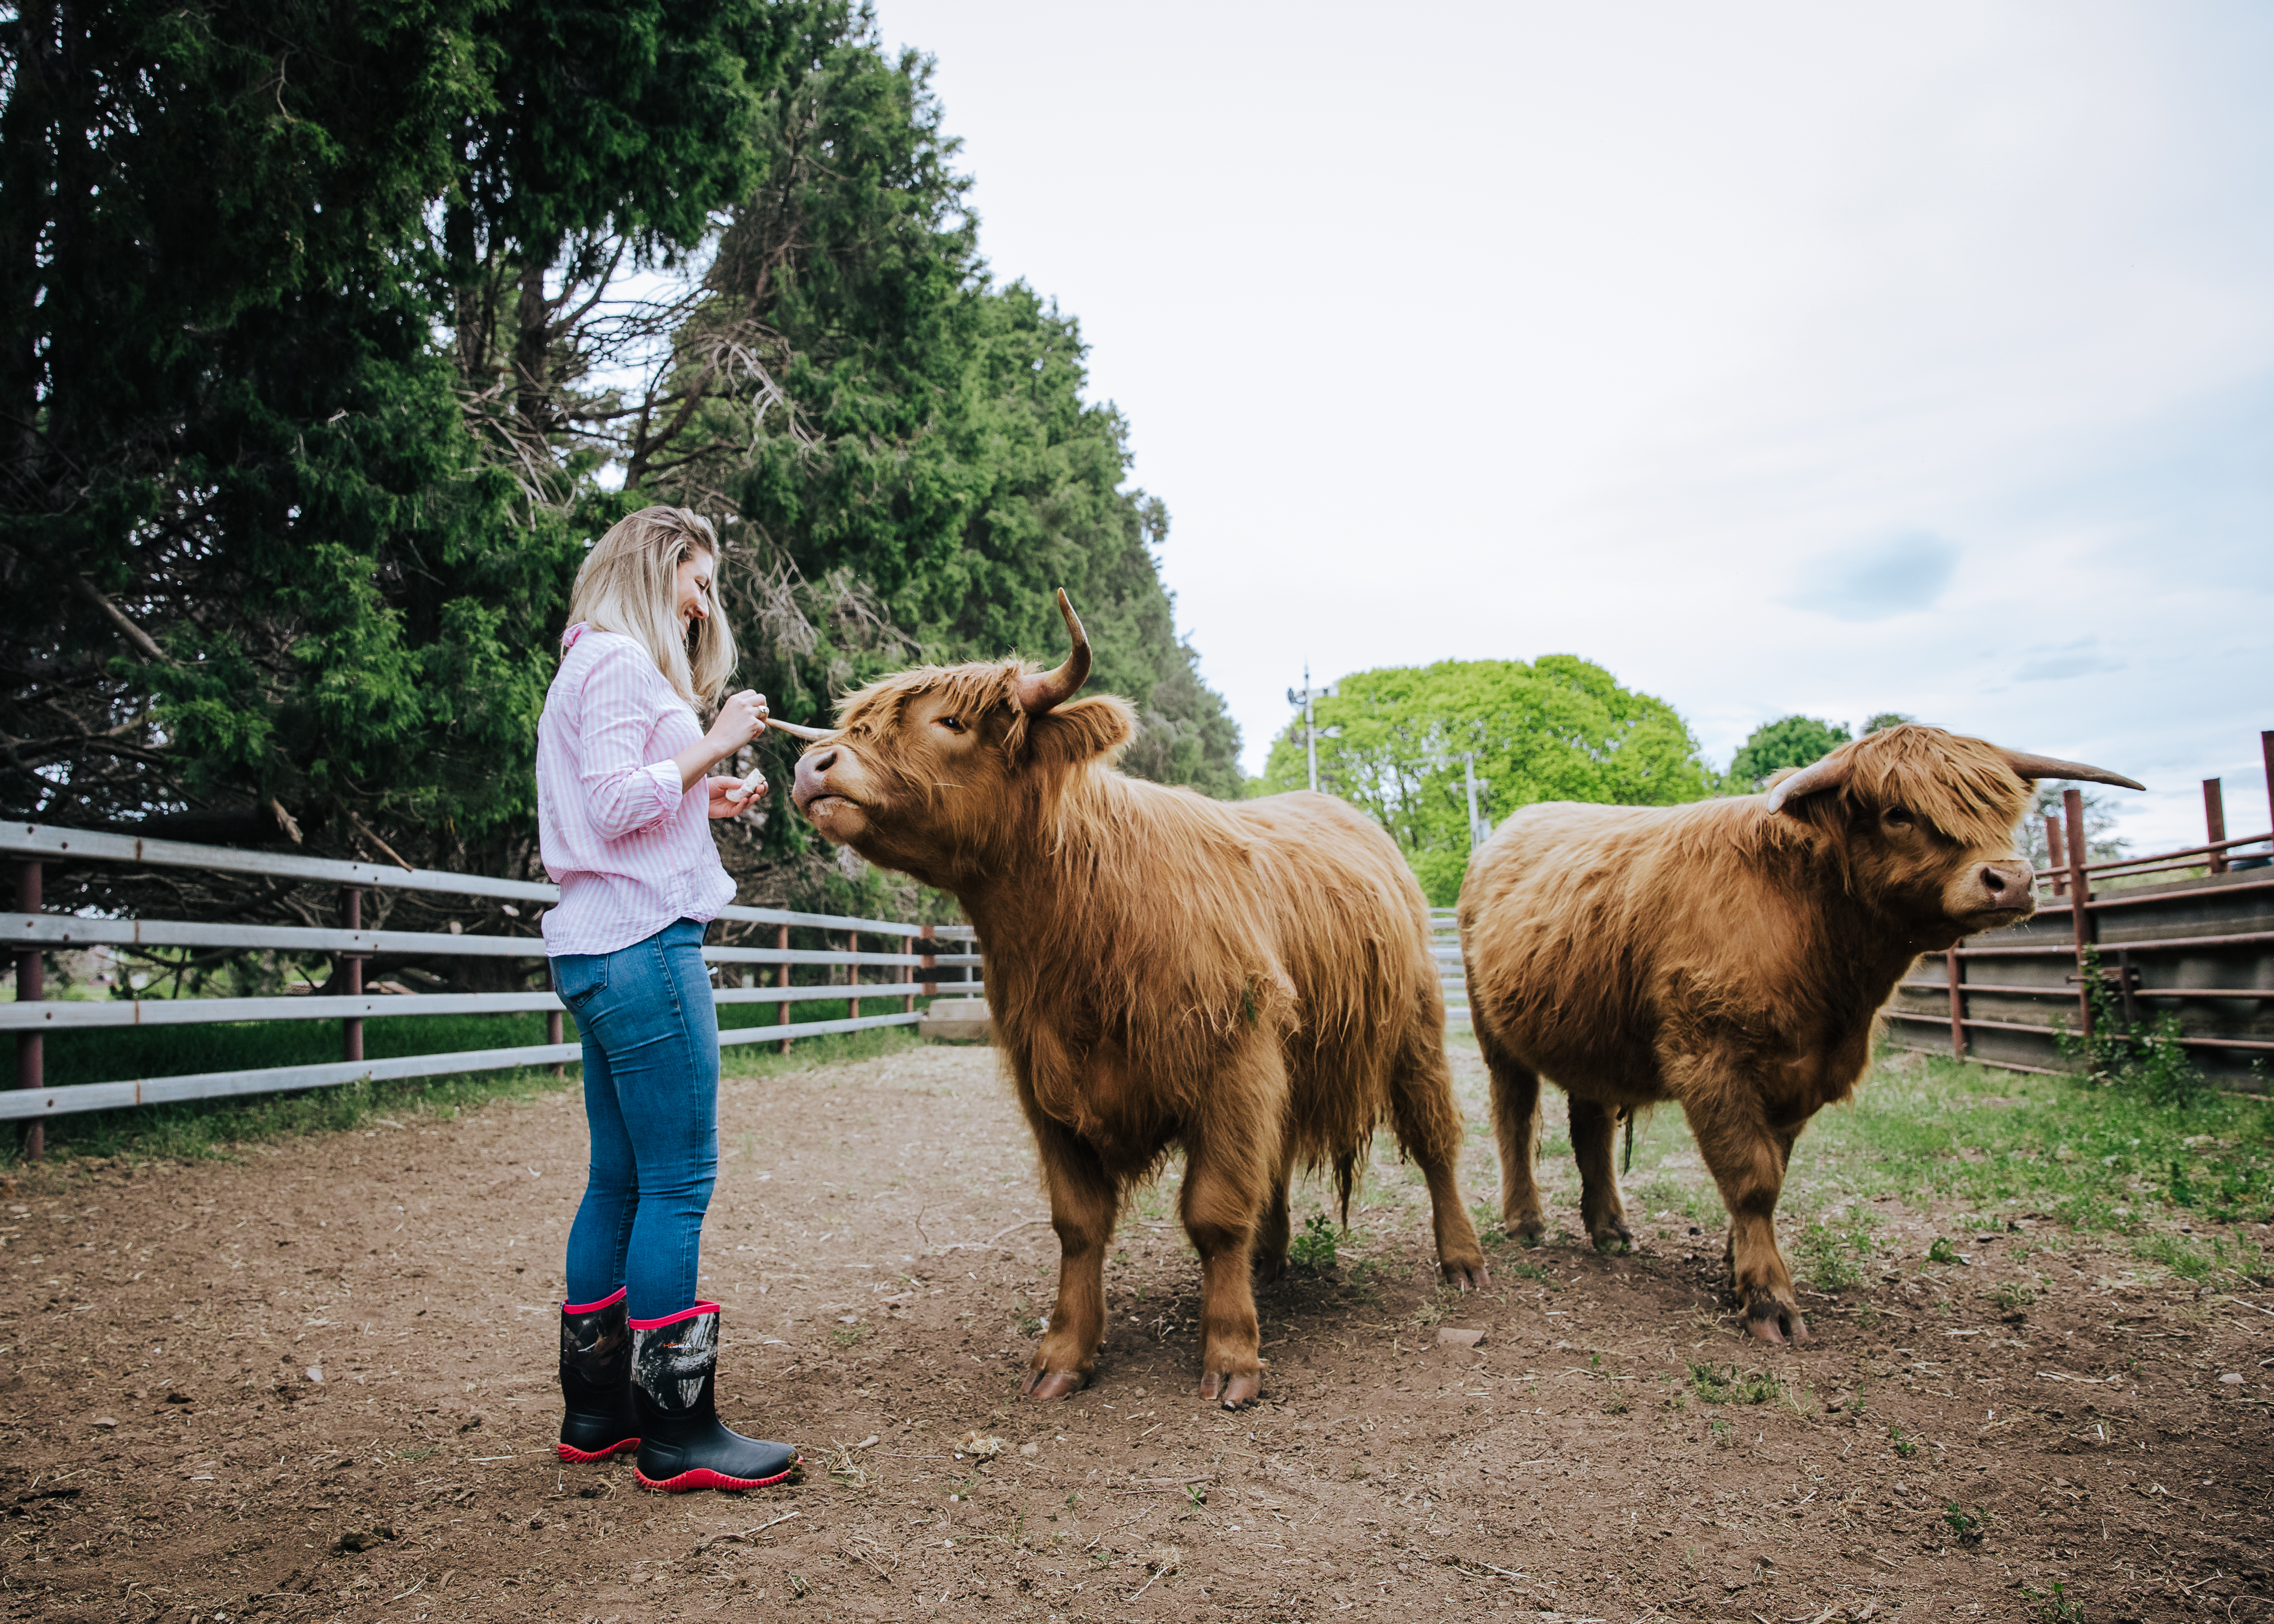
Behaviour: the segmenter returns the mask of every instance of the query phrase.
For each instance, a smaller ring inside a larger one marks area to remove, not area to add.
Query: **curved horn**
[[[2009,768],[2019,777],[2029,780],[2057,779],[2089,781],[2143,792],[2144,786],[2125,776],[2082,763],[2001,748],[1999,753]]]
[[[828,730],[792,724],[770,717],[765,721],[769,727],[808,742],[818,742],[835,736],[837,730]]]
[[[1773,813],[1780,810],[1792,799],[1837,786],[1844,782],[1848,775],[1848,762],[1827,757],[1796,772],[1772,786],[1767,793],[1767,809]]]
[[[1072,698],[1084,684],[1091,668],[1091,652],[1087,635],[1063,588],[1057,591],[1057,600],[1073,646],[1066,660],[1052,672],[1023,675],[1019,680],[1019,698],[1023,708],[1030,714],[1041,714]]]

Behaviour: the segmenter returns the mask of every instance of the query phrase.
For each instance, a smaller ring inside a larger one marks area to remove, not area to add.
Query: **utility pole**
[[[1306,753],[1308,786],[1314,793],[1318,790],[1318,774],[1315,742],[1321,737],[1340,737],[1340,728],[1330,728],[1322,733],[1315,726],[1314,703],[1316,699],[1336,697],[1337,691],[1337,685],[1329,683],[1316,688],[1312,688],[1306,660],[1304,668],[1304,687],[1299,690],[1290,688],[1286,694],[1291,705],[1300,704],[1304,712],[1304,731]]]
[[[1459,757],[1464,766],[1469,824],[1472,849],[1485,842],[1491,835],[1492,826],[1487,817],[1480,815],[1479,805],[1480,792],[1489,790],[1489,780],[1480,780],[1474,774],[1475,753],[1468,751]]]

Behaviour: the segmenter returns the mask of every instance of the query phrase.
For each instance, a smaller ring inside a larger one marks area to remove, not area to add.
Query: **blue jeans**
[[[584,1086],[591,1148],[587,1187],[568,1237],[566,1267],[568,1301],[591,1304],[626,1288],[628,1313],[634,1319],[660,1319],[695,1304],[702,1225],[718,1167],[717,1100],[719,1062],[715,1005],[701,950],[704,925],[683,919],[630,947],[606,954],[556,956],[550,960],[554,986],[576,1023],[584,1054]]]

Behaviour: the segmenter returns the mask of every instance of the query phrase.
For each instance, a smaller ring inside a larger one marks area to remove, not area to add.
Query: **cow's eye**
[[[953,716],[945,716],[936,718],[936,724],[953,733],[963,733],[966,730],[965,726],[960,718]]]
[[[1899,828],[1909,828],[1914,823],[1913,816],[1907,808],[1901,807],[1892,807],[1884,813],[1884,819],[1888,824]]]

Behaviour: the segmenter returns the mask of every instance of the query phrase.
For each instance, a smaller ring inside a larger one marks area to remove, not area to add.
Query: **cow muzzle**
[[[1999,924],[2017,922],[2032,915],[2037,907],[2033,887],[2034,874],[2027,861],[2004,861],[1976,864],[1968,881],[1965,913],[1977,916],[1994,916]]]
[[[792,803],[824,837],[840,841],[850,838],[859,819],[860,805],[847,793],[832,775],[842,775],[848,765],[848,756],[840,745],[828,744],[809,750],[797,760],[792,787]]]

